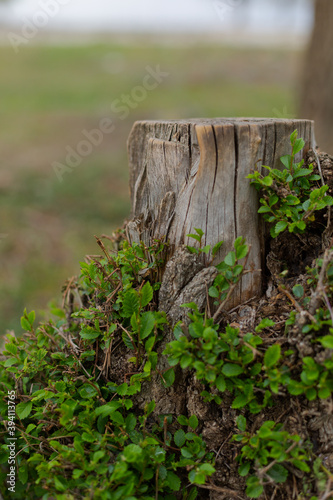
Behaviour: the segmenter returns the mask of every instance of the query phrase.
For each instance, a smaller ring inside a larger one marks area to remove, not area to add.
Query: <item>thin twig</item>
[[[267,473],[278,461],[276,459],[274,460],[264,468],[258,471],[261,477]],[[298,442],[294,442],[286,451],[285,453],[287,454],[298,445]]]
[[[284,288],[280,285],[278,285],[278,289],[289,299],[300,314],[308,316],[310,320],[314,323],[317,323],[317,321],[309,311],[304,310],[296,300],[287,289]]]
[[[214,323],[216,322],[220,314],[223,310],[225,305],[229,300],[231,296],[239,282],[241,278],[240,276],[240,279],[230,287],[226,298],[220,305],[214,315],[213,318]],[[243,269],[245,269],[251,249],[252,245],[248,245],[248,253],[245,258]],[[241,276],[245,273],[243,272]]]
[[[244,500],[244,497],[240,497],[238,492],[234,490],[232,490],[228,488],[219,487],[213,484],[209,485],[198,485],[200,484],[196,485],[200,488],[215,491],[227,495],[231,496],[240,500]]]
[[[331,263],[333,256],[333,250],[326,250],[324,253],[322,266],[320,272],[317,286],[315,291],[310,301],[309,312],[313,315],[319,307],[322,300],[322,295],[325,290],[325,286],[324,284],[326,277],[327,266]]]
[[[209,293],[207,283],[207,281],[205,281],[206,294],[207,310],[208,314],[208,318],[211,318],[211,311],[209,301]]]
[[[314,148],[313,150],[316,160],[317,165],[321,179],[322,185],[325,185],[325,183],[322,172],[320,162],[319,157],[316,151],[315,150]]]

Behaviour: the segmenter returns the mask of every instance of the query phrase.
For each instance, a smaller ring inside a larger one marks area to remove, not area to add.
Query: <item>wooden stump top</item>
[[[130,170],[130,185],[133,221],[129,226],[130,239],[137,240],[141,239],[149,245],[154,238],[164,237],[170,241],[172,253],[183,244],[197,246],[186,235],[199,228],[204,231],[203,245],[214,244],[223,239],[224,243],[215,261],[221,261],[232,248],[234,240],[242,235],[252,247],[249,264],[259,271],[264,261],[264,247],[262,223],[258,215],[258,195],[246,177],[251,171],[264,165],[281,169],[280,157],[290,152],[290,135],[296,129],[305,142],[304,150],[298,153],[297,160],[301,159],[308,149],[315,147],[314,124],[311,120],[290,120],[266,118],[215,118],[161,121],[141,121],[134,124],[128,143]],[[262,278],[258,272],[244,277],[237,301],[249,299],[261,287]]]

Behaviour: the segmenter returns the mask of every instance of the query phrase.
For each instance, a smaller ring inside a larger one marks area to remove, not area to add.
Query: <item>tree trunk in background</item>
[[[282,167],[280,157],[290,151],[290,134],[296,129],[306,143],[304,150],[299,153],[299,160],[309,148],[314,147],[314,129],[312,121],[246,118],[234,119],[206,119],[160,122],[136,122],[129,138],[130,184],[133,220],[126,226],[130,241],[144,241],[149,247],[155,238],[166,238],[170,243],[168,261],[160,292],[160,306],[169,313],[173,304],[178,311],[181,303],[189,302],[198,290],[196,283],[188,290],[188,286],[200,269],[193,268],[193,256],[187,252],[186,258],[182,245],[198,246],[197,242],[186,236],[197,228],[203,229],[204,233],[202,245],[214,245],[220,241],[224,241],[214,263],[221,262],[227,253],[232,250],[235,239],[242,235],[251,247],[247,266],[254,271],[243,277],[228,306],[233,307],[261,294],[265,247],[262,222],[258,215],[258,195],[246,176],[257,166],[266,165],[278,168]],[[204,288],[203,301],[206,297],[205,284],[209,287],[214,277],[214,267],[201,269],[201,282]]]
[[[316,126],[316,137],[320,150],[333,154],[333,0],[316,0],[315,9],[315,24],[305,63],[300,106],[300,117],[315,120]]]

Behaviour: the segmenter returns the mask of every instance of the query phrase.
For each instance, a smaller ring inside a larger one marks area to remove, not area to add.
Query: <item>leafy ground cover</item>
[[[8,335],[0,361],[2,368],[0,382],[2,429],[0,455],[0,491],[5,494],[7,465],[11,457],[10,438],[17,435],[15,462],[18,480],[12,498],[35,498],[65,500],[88,498],[135,500],[184,500],[230,498],[278,498],[282,500],[326,500],[332,496],[333,447],[332,395],[333,391],[333,226],[330,214],[332,204],[332,157],[310,151],[304,162],[295,163],[294,156],[305,145],[295,132],[291,137],[291,153],[282,158],[284,170],[252,173],[249,180],[259,189],[262,214],[269,214],[267,237],[268,248],[265,293],[229,311],[223,307],[246,270],[248,246],[242,237],[236,239],[234,247],[215,268],[217,273],[210,289],[202,282],[202,294],[210,300],[200,311],[195,301],[181,305],[188,313],[174,325],[159,305],[160,277],[168,244],[155,240],[149,248],[142,243],[130,245],[121,230],[113,234],[111,249],[97,237],[101,256],[92,256],[81,264],[81,278],[66,282],[63,307],[50,309],[51,319],[37,326],[34,312],[25,310],[20,322],[25,334],[20,338]],[[209,266],[221,242],[212,247],[201,247],[203,232],[199,227],[191,236],[197,246],[186,248],[196,265],[201,259]],[[161,398],[167,403],[168,412],[159,412]]]

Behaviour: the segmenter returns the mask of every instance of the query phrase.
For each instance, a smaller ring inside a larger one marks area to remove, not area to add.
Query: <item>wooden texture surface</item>
[[[182,244],[196,246],[196,242],[186,236],[197,228],[204,230],[203,245],[214,244],[221,240],[225,241],[214,262],[220,262],[232,248],[234,240],[239,236],[245,237],[251,249],[248,265],[255,271],[244,276],[230,306],[239,304],[260,293],[262,285],[262,270],[265,250],[262,224],[257,213],[258,207],[258,194],[245,177],[256,167],[266,165],[281,169],[280,157],[290,152],[290,134],[296,129],[307,145],[298,155],[299,159],[310,148],[315,146],[313,121],[306,120],[290,120],[247,118],[222,119],[194,119],[179,121],[144,121],[135,123],[131,132],[128,143],[130,171],[130,187],[132,206],[132,219],[128,226],[128,235],[131,241],[143,240],[148,246],[154,238],[164,238],[170,241],[170,258]]]

